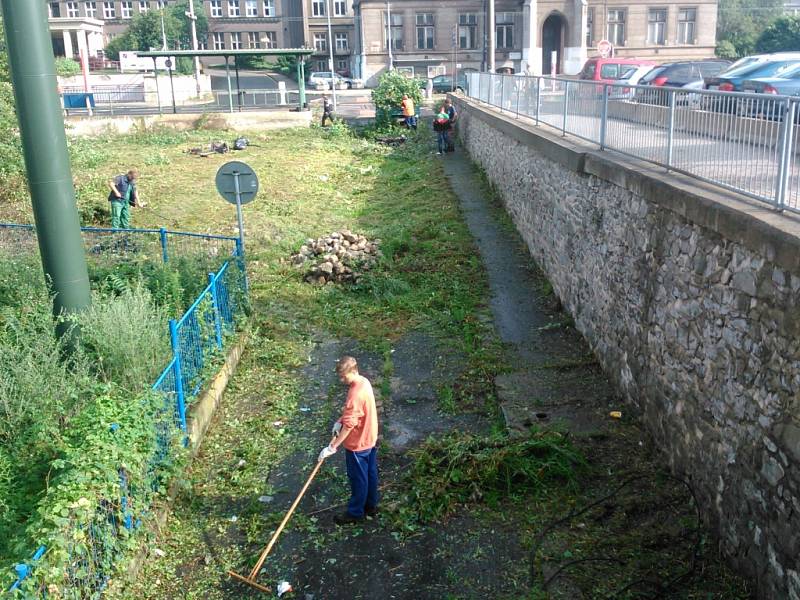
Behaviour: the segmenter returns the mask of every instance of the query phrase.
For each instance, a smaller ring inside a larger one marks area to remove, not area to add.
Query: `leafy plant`
[[[778,19],[763,31],[756,42],[756,51],[763,53],[768,53],[788,51],[795,51],[800,49],[800,16],[788,15]]]
[[[55,60],[55,69],[56,75],[64,77],[70,77],[78,75],[81,73],[81,68],[79,63],[71,58],[61,57],[57,57]]]
[[[372,92],[372,100],[376,107],[376,114],[381,114],[388,118],[388,113],[393,110],[400,108],[403,96],[406,95],[414,101],[415,105],[420,105],[423,99],[421,90],[416,80],[407,77],[403,74],[395,70],[384,72],[380,77],[377,87]]]

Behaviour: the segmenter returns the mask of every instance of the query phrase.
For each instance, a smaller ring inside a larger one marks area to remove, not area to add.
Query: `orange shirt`
[[[360,375],[350,385],[342,416],[339,420],[345,428],[353,428],[342,444],[347,450],[356,452],[371,449],[376,445],[378,433],[378,423],[376,406],[372,387],[368,379]]]
[[[407,117],[415,116],[415,108],[413,100],[409,98],[402,101],[401,105],[403,110],[403,115]]]

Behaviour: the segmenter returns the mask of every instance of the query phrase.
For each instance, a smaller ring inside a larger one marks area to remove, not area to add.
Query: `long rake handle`
[[[319,460],[304,485],[277,529],[259,558],[249,577],[252,581],[255,579],[263,564],[272,548],[301,500],[307,489],[323,464],[323,460]]]

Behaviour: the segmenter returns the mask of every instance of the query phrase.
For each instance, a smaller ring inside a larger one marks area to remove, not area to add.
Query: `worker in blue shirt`
[[[130,169],[127,174],[119,175],[109,182],[110,192],[108,199],[111,204],[112,229],[130,229],[130,208],[140,205],[136,183],[139,175],[137,169]]]
[[[455,125],[457,118],[457,112],[451,100],[449,98],[445,100],[444,108],[449,118],[449,126],[446,132],[446,152],[453,152],[455,149],[454,145]]]

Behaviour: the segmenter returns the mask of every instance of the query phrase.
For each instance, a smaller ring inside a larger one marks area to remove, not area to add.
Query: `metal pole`
[[[177,327],[177,322],[173,319],[169,319],[169,325],[170,337],[174,360],[173,375],[174,373],[176,400],[176,409],[179,427],[184,432],[186,432],[185,394],[183,386],[181,358],[180,345]]]
[[[162,251],[162,259],[164,263],[167,263],[169,258],[168,255],[168,242],[167,233],[166,229],[162,227],[159,231],[160,235],[160,239]]]
[[[158,77],[157,58],[153,56],[154,68],[154,75],[157,95],[158,111],[159,115],[163,114],[162,113],[162,107],[160,95],[160,91],[158,83]]]
[[[674,141],[674,125],[676,109],[676,95],[674,91],[668,90],[669,96],[668,137],[666,161],[666,167],[668,171],[672,164]]]
[[[239,178],[239,172],[233,172],[235,191],[236,199],[237,217],[239,232],[240,249],[243,257],[245,251],[244,234],[243,215],[241,201],[241,196]]]
[[[174,65],[171,60],[168,59],[167,67],[168,69],[170,83],[172,103],[173,110],[173,114],[177,113],[176,107],[175,92],[174,88],[173,75]]]
[[[1,0],[2,10],[11,76],[38,241],[44,274],[54,298],[53,312],[56,317],[77,313],[89,307],[91,299],[88,271],[76,203],[62,111],[58,94],[53,52],[45,4],[28,0]],[[56,328],[59,335],[67,334],[72,324],[60,321]]]
[[[387,5],[387,33],[388,49],[389,71],[393,70],[393,56],[392,41],[391,18],[391,9],[390,2],[387,0],[386,7]]]
[[[303,110],[305,106],[306,101],[305,94],[305,85],[303,69],[303,64],[302,57],[298,56],[298,60],[296,66],[297,75],[299,92],[299,110]]]
[[[234,62],[236,82],[237,94],[237,104],[239,112],[243,111],[242,110],[242,102],[240,84],[240,80],[238,62],[238,57],[234,55]]]
[[[790,99],[786,99],[783,113],[784,119],[781,129],[781,135],[780,160],[776,182],[775,203],[776,209],[783,211],[785,204],[785,197],[788,180],[789,166],[792,161],[793,153],[791,147],[792,137],[796,106]]]
[[[489,72],[494,73],[496,69],[495,58],[496,35],[495,16],[495,0],[488,0],[488,68]]]
[[[540,119],[540,106],[542,78],[538,77],[535,80],[536,89],[535,98],[535,119],[536,125],[539,125]]]
[[[208,274],[208,278],[212,299],[212,304],[214,315],[215,330],[216,344],[219,349],[223,348],[222,337],[221,319],[217,286],[217,281],[216,274],[212,272]]]
[[[189,0],[189,10],[187,14],[190,20],[191,24],[192,48],[194,52],[198,52],[198,43],[196,22],[197,18],[194,11],[194,0]],[[201,94],[200,73],[200,61],[198,56],[194,56],[194,71],[196,83],[196,89],[197,97],[199,98]]]
[[[600,127],[600,138],[599,142],[601,151],[605,149],[605,143],[607,131],[608,109],[608,85],[604,83],[602,90],[603,98]]]
[[[234,112],[233,107],[232,90],[232,86],[231,82],[228,56],[226,54],[225,59],[225,64],[227,84],[228,91],[229,107],[229,112],[232,113]]]
[[[335,114],[337,110],[337,102],[334,63],[334,54],[333,43],[334,45],[332,30],[330,9],[331,5],[330,0],[326,0],[326,9],[328,33],[330,69],[331,75],[331,84],[333,108]]]
[[[562,135],[565,136],[566,134],[567,119],[568,113],[568,101],[569,81],[564,81],[564,99],[563,112],[562,131]]]
[[[164,15],[165,9],[162,8],[160,12],[161,27],[162,35],[162,50],[167,51],[167,40],[166,35]]]

